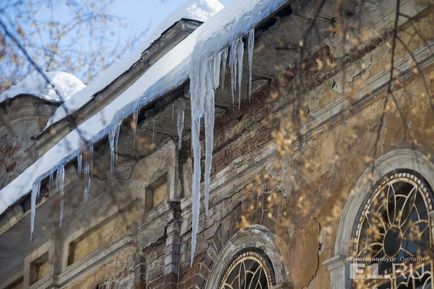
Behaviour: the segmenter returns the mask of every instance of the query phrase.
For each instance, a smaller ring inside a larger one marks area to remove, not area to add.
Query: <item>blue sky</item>
[[[123,37],[128,37],[133,34],[138,33],[149,27],[151,30],[161,22],[173,11],[188,0],[118,0],[113,6],[111,10],[113,14],[121,18],[128,26],[127,33],[123,34]],[[225,6],[233,0],[220,0]]]
[[[70,31],[68,35],[63,37],[56,48],[60,52],[53,58],[48,55],[50,44],[55,42],[56,38],[47,27],[51,23],[73,23],[74,15],[70,3],[79,4],[81,1],[69,0],[58,0],[56,1],[40,1],[34,10],[27,7],[34,1],[22,1],[17,7],[5,5],[8,9],[0,11],[0,18],[19,39],[16,27],[19,25],[25,36],[22,40],[23,45],[34,60],[44,69],[48,71],[58,70],[73,73],[86,82],[90,78],[125,54],[143,44],[150,32],[162,22],[175,10],[189,0],[115,0],[108,8],[110,14],[118,17],[124,25],[118,26],[113,22],[108,26],[104,27],[104,22],[98,22],[96,30],[90,30],[85,27],[81,31],[80,28]],[[11,78],[15,80],[23,77],[34,69],[23,59],[18,63],[13,62],[14,57],[0,62],[0,71],[8,73],[2,73],[5,79]],[[234,0],[219,0],[222,4],[227,5]],[[8,0],[0,0],[0,8],[6,4]],[[19,12],[30,10],[31,14]],[[89,4],[95,0],[83,1]],[[44,24],[34,26],[34,22]],[[20,71],[19,75],[14,74],[16,70]],[[94,57],[97,53],[99,58]]]

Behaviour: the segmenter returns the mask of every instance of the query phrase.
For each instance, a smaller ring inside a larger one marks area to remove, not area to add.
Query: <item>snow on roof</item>
[[[10,99],[23,94],[28,94],[52,102],[62,102],[68,99],[73,95],[85,87],[85,85],[75,76],[69,73],[58,71],[45,73],[62,97],[61,97],[56,93],[54,88],[46,82],[42,75],[34,71],[26,77],[20,82],[1,94],[0,99],[0,103],[8,99]]]
[[[0,191],[0,213],[4,212],[7,208],[32,190],[32,185],[46,177],[58,167],[78,156],[83,141],[94,143],[104,136],[125,118],[141,107],[149,103],[180,85],[188,79],[194,63],[192,59],[193,52],[197,52],[200,47],[201,57],[206,57],[224,48],[233,40],[245,34],[257,24],[284,4],[286,0],[234,0],[230,5],[200,27],[177,45],[153,65],[135,82],[124,92],[96,114],[81,124],[62,139],[17,177]]]
[[[169,28],[175,23],[181,19],[190,19],[204,22],[224,8],[224,5],[218,0],[191,0],[186,3],[177,9],[171,14],[159,25],[158,25],[146,39],[142,45],[128,54],[123,58],[116,62],[111,66],[101,72],[97,76],[86,88],[70,98],[59,107],[51,118],[48,120],[46,128],[59,121],[68,115],[76,111],[89,102],[96,93],[102,90],[139,60],[143,51],[144,51],[155,41]]]
[[[154,41],[159,38],[162,33],[172,25],[181,19],[190,19],[205,22],[224,8],[223,4],[217,0],[192,0],[188,1],[173,12],[160,24],[153,31],[148,39],[149,40]]]

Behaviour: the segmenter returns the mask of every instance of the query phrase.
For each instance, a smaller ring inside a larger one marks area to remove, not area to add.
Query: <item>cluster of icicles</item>
[[[219,87],[224,88],[226,67],[229,66],[231,78],[231,90],[233,106],[236,102],[235,97],[238,96],[238,107],[241,103],[244,51],[243,36],[232,42],[229,46],[212,56],[193,65],[190,74],[191,130],[192,147],[194,160],[192,182],[192,241],[191,262],[193,262],[196,247],[200,210],[201,190],[200,186],[201,176],[201,154],[200,137],[201,119],[204,118],[205,144],[204,192],[205,204],[205,212],[208,216],[208,208],[214,137],[215,101],[215,90]],[[89,146],[83,153],[79,153],[77,157],[77,174],[84,179],[84,200],[88,198],[90,193],[93,162],[93,146]],[[56,189],[60,194],[60,204],[59,223],[61,227],[63,220],[65,167],[62,165],[50,173],[48,187],[50,191],[55,184]],[[120,130],[122,121],[111,127],[108,133],[111,160],[110,165],[112,175],[117,161],[117,153]],[[249,81],[248,94],[250,99],[251,90],[254,38],[254,28],[248,33],[247,44],[249,71]],[[39,182],[34,182],[31,197],[31,218],[30,233],[32,238],[34,227],[36,205],[41,186]],[[184,116],[185,110],[184,103],[180,102],[177,112],[178,149],[181,148],[184,125]],[[135,145],[136,133],[139,111],[134,111],[133,116],[134,123],[133,128],[133,139]],[[54,184],[54,174],[56,179]]]
[[[205,147],[204,186],[205,210],[205,214],[208,215],[208,209],[210,186],[210,177],[211,173],[214,139],[215,101],[215,90],[220,86],[224,89],[224,85],[226,70],[226,66],[229,65],[231,78],[231,87],[232,103],[235,104],[235,96],[238,91],[238,107],[241,102],[244,51],[244,45],[243,38],[241,37],[232,42],[229,48],[227,47],[209,58],[201,59],[199,63],[193,63],[190,76],[191,125],[191,136],[194,162],[193,166],[192,189],[192,224],[191,263],[193,263],[194,256],[196,248],[196,241],[198,230],[200,211],[201,187],[200,189],[201,175],[201,155],[200,136],[201,120],[204,119]],[[248,40],[247,45],[249,69],[249,89],[248,94],[250,99],[251,91],[252,68],[254,41],[254,28],[248,34]]]
[[[80,153],[77,157],[77,173],[79,177],[84,177],[84,199],[87,200],[89,196],[91,187],[91,179],[93,164],[93,146],[91,146],[85,151],[86,157],[84,162],[83,159],[83,154]],[[54,190],[58,191],[60,195],[59,222],[59,226],[61,226],[63,222],[64,208],[64,197],[65,165],[61,165],[51,172],[49,176],[48,187],[49,194],[51,195]],[[41,187],[41,183],[36,181],[33,185],[31,195],[31,213],[30,234],[30,238],[32,239],[34,228],[36,209],[37,200],[39,196]]]

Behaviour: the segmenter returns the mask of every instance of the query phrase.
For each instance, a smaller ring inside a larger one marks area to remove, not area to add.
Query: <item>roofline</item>
[[[285,0],[281,0],[278,4],[276,3],[274,4],[279,6],[279,8],[275,10],[266,17],[265,17],[255,24],[254,29],[262,29],[264,24],[266,26],[264,30],[266,30],[269,25],[266,24],[270,21],[275,22],[273,21],[275,17],[281,17],[287,15],[278,15],[282,10],[289,7],[290,9],[289,1]],[[140,109],[146,108],[153,104],[157,101],[171,92],[182,86],[188,80],[188,76],[187,79],[179,82],[167,90],[163,93],[155,97],[150,101],[146,103],[140,104]],[[70,152],[63,160],[65,165],[71,162],[76,156],[74,152]],[[2,188],[1,191],[10,186],[14,187],[13,186],[13,182],[18,178],[24,174],[24,171],[11,182]],[[42,181],[48,177],[47,173],[46,173],[39,176],[40,181]],[[1,216],[6,209],[12,205],[10,205],[4,209],[0,214]],[[32,166],[36,164],[37,161],[42,158],[38,158],[38,160],[34,162]],[[28,194],[30,190],[26,190],[25,196]],[[103,139],[99,136],[99,140]],[[101,110],[105,108],[102,106]],[[115,115],[114,118],[118,118]],[[62,141],[63,139],[66,137],[62,137]],[[0,194],[0,198],[3,196]],[[104,135],[108,134],[105,132]],[[47,151],[44,155],[49,152]],[[185,41],[183,40],[181,43]],[[164,57],[165,55],[161,56]],[[127,70],[130,71],[131,69]],[[104,131],[106,131],[107,127],[106,129]],[[180,65],[182,64],[177,64]],[[96,134],[99,135],[101,134]]]
[[[158,41],[154,41],[146,50],[141,53],[141,57],[127,70],[120,75],[107,86],[97,93],[93,95],[93,99],[69,115],[68,115],[48,128],[46,128],[34,138],[35,142],[35,148],[39,151],[41,155],[48,151],[52,146],[81,124],[90,118],[122,94],[130,85],[134,83],[150,68],[167,53],[186,38],[190,34],[200,26],[203,22],[195,20],[191,21],[187,19],[182,18],[166,30],[158,39]],[[53,130],[63,132],[59,134],[47,133]],[[146,107],[152,106],[158,101],[156,100],[146,105]],[[102,106],[95,105],[96,101],[103,101]],[[174,29],[175,25],[179,28]]]

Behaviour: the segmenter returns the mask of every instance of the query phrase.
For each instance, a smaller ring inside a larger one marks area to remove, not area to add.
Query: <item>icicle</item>
[[[62,226],[63,221],[64,209],[64,180],[65,172],[64,167],[63,165],[59,167],[56,172],[56,189],[59,191],[60,195],[60,203],[59,222],[60,226]]]
[[[84,196],[85,200],[87,200],[89,196],[91,187],[92,174],[93,164],[93,147],[91,146],[86,153],[87,154],[85,160],[84,167],[83,167],[85,183]]]
[[[138,122],[139,112],[138,110],[133,113],[133,121],[132,125],[133,135],[133,147],[135,150],[136,146],[136,140],[137,130]]]
[[[177,124],[178,142],[178,150],[180,150],[182,145],[182,141],[184,125],[184,118],[185,114],[184,109],[184,103],[182,100],[179,104],[178,108],[177,117]]]
[[[31,214],[30,233],[30,240],[33,240],[33,235],[35,219],[36,207],[37,198],[38,198],[40,191],[40,182],[37,182],[33,184],[31,195]]]
[[[226,48],[222,50],[221,71],[222,71],[221,76],[221,85],[223,91],[225,83],[226,68],[228,56],[228,49],[226,46]]]
[[[206,85],[207,61],[203,61],[193,65],[190,77],[191,82],[190,89],[191,119],[191,138],[193,154],[193,165],[192,188],[192,239],[191,243],[192,247],[191,254],[191,262],[192,264],[196,247],[196,239],[198,230],[200,210],[200,192],[201,170],[201,158],[200,135],[200,125],[204,110],[204,96],[206,89]]]
[[[220,63],[221,60],[217,54],[216,56],[210,59],[208,66],[208,71],[206,79],[205,107],[204,112],[205,136],[205,160],[204,183],[205,209],[206,215],[208,215],[209,192],[210,188],[210,177],[212,165],[212,161],[213,145],[214,140],[213,135],[214,128],[215,110],[215,95],[214,90],[219,84],[216,75],[220,73],[219,69],[216,69],[216,62]]]
[[[248,93],[249,101],[251,101],[252,89],[252,79],[253,59],[254,49],[255,35],[255,31],[256,30],[252,29],[249,31],[248,38],[248,45],[247,43],[248,49],[248,56],[249,74]]]
[[[217,89],[219,87],[220,83],[220,74],[222,58],[222,53],[223,53],[222,51],[217,54],[217,55],[213,57],[212,65],[213,73],[213,89]]]
[[[134,112],[133,117],[133,122],[134,122],[132,126],[133,130],[133,142],[134,150],[136,147],[136,138],[138,122],[139,112],[139,110],[138,110]]]
[[[118,142],[120,129],[121,123],[117,124],[110,130],[108,137],[109,137],[109,141],[111,157],[110,167],[111,169],[111,173],[113,176],[114,170],[114,168],[117,162],[117,154]]]
[[[54,173],[53,171],[50,173],[48,187],[49,195],[51,196],[53,192],[52,189],[54,177]]]
[[[220,78],[223,83],[228,53],[227,48],[207,59],[200,59],[197,61],[193,61],[190,73],[190,93],[191,115],[191,138],[193,154],[192,198],[192,229],[191,252],[191,263],[193,263],[196,248],[200,211],[200,205],[201,159],[200,131],[201,120],[203,116],[204,119],[205,130],[205,157],[204,180],[205,212],[208,214],[208,208],[210,185],[210,178],[212,166],[212,160],[214,136],[215,114],[215,90],[220,84]],[[244,45],[241,37],[230,44],[229,64],[231,75],[231,89],[233,104],[234,104],[235,92],[238,88],[239,97],[238,102],[240,105],[241,99],[241,89],[243,69]]]
[[[200,184],[201,176],[200,157],[201,153],[200,142],[199,135],[200,137],[200,118],[192,120],[192,139],[194,160],[193,161],[192,194],[192,227],[191,260],[191,264],[193,264],[194,255],[196,248],[196,243],[198,230],[200,211]]]
[[[208,215],[208,206],[210,183],[210,176],[212,165],[213,137],[214,128],[215,106],[215,94],[214,90],[219,86],[221,64],[224,53],[219,53],[212,57],[193,66],[192,69],[190,91],[192,124],[191,133],[193,156],[192,200],[192,249],[191,262],[193,262],[194,255],[196,247],[196,238],[198,230],[200,210],[200,200],[201,162],[200,130],[201,118],[204,117],[205,133],[205,163],[204,180],[205,210]]]
[[[237,52],[237,58],[238,69],[237,73],[238,79],[238,108],[240,108],[241,102],[242,86],[243,68],[244,48],[244,44],[241,37],[238,39]]]
[[[238,59],[237,55],[238,49],[238,40],[236,40],[231,43],[230,48],[230,52],[229,63],[231,75],[231,89],[232,103],[234,106],[235,102],[235,97],[236,87],[237,77],[238,65],[237,63]]]
[[[81,153],[80,153],[77,158],[77,173],[80,178],[82,175],[82,167],[83,165],[82,166],[83,161],[82,163],[83,157]]]

